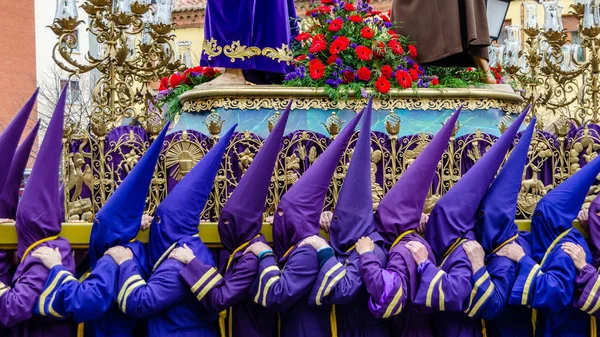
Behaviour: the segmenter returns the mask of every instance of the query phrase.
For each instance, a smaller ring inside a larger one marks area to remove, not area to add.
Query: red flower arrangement
[[[300,25],[304,30],[295,39],[292,45],[294,52],[294,71],[287,74],[284,83],[291,86],[323,87],[333,100],[346,97],[351,93],[365,96],[364,89],[372,89],[382,95],[388,94],[392,88],[427,87],[432,80],[432,76],[425,76],[421,68],[414,60],[416,49],[407,38],[394,32],[389,16],[373,10],[368,1],[346,0],[321,0],[312,2],[306,12],[307,16]]]
[[[166,105],[166,117],[172,120],[175,116],[179,114],[181,107],[179,100],[179,96],[185,92],[194,88],[195,86],[212,80],[220,75],[220,71],[214,68],[198,66],[196,67],[190,68],[180,73],[176,73],[162,78],[159,83],[159,92],[157,96],[158,104],[161,105]]]

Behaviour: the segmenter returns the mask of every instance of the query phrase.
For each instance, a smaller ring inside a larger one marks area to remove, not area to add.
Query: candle
[[[537,17],[537,9],[538,3],[533,1],[527,1],[522,4],[524,5],[523,6],[525,11],[525,22],[524,27],[527,29],[536,29],[538,28]]]
[[[544,9],[544,31],[549,32],[554,31],[558,31],[559,29],[557,17],[558,13],[557,12],[558,8],[557,7],[557,3],[553,0],[547,0],[542,2]]]

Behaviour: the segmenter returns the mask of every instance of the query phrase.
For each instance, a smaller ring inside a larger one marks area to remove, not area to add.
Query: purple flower
[[[316,12],[312,12],[311,15],[313,17],[317,17],[318,15],[318,13]]]
[[[384,22],[385,27],[388,28],[392,27],[392,23],[390,22]]]
[[[334,42],[338,37],[337,35],[334,35],[333,38]]]
[[[328,85],[334,88],[337,88],[338,86],[337,81],[336,81],[332,79],[328,79],[324,82]]]
[[[338,58],[335,62],[338,67],[342,67],[343,65],[343,64],[342,60]]]
[[[362,98],[367,98],[368,96],[367,91],[363,88],[361,87],[360,89]]]
[[[412,59],[408,58],[407,59],[407,65],[409,68],[413,67],[414,63],[414,61]]]
[[[356,43],[352,43],[351,42],[350,47],[355,48],[357,47]]]

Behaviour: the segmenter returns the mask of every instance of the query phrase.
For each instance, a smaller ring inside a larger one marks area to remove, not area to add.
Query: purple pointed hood
[[[600,195],[594,199],[589,208],[588,223],[588,229],[590,236],[590,241],[591,243],[590,248],[593,254],[592,258],[593,264],[596,268],[600,267],[600,215],[596,215],[600,213]]]
[[[265,204],[269,191],[269,187],[278,154],[283,145],[282,141],[292,102],[290,101],[285,111],[268,137],[262,145],[251,164],[228,199],[220,214],[218,229],[221,241],[225,247],[231,252],[244,243],[250,240],[260,233],[262,227]]]
[[[521,186],[523,171],[527,162],[527,156],[530,144],[535,128],[536,118],[534,117],[527,128],[521,136],[518,143],[486,193],[480,205],[475,226],[475,233],[477,241],[481,244],[486,253],[490,254],[501,245],[512,238],[516,238],[519,229],[515,223],[518,196]]]
[[[437,170],[438,164],[447,147],[462,108],[459,108],[439,131],[418,157],[401,176],[392,188],[379,203],[376,212],[376,224],[378,232],[382,235],[386,243],[390,245],[404,232],[418,228],[428,193]]]
[[[330,228],[330,243],[337,253],[341,254],[349,250],[357,241],[360,237],[375,233],[371,184],[371,126],[372,100],[370,100],[363,114],[360,131],[344,181],[337,200]]]
[[[139,230],[142,217],[145,209],[147,196],[152,180],[159,155],[163,147],[164,139],[170,123],[167,123],[156,139],[143,155],[138,162],[98,212],[95,217],[90,236],[90,247],[89,252],[91,267],[95,267],[96,263],[110,247],[124,244],[135,238]]]
[[[474,230],[476,214],[480,203],[503,161],[508,150],[513,142],[514,138],[528,111],[529,106],[511,125],[505,132],[493,145],[453,187],[438,200],[430,215],[425,234],[425,238],[430,245],[436,257],[440,261],[448,249],[460,238],[475,239]]]
[[[273,233],[274,246],[277,256],[282,257],[287,250],[309,236],[318,234],[320,230],[319,223],[320,216],[326,195],[334,173],[353,133],[355,128],[363,113],[361,110],[348,124],[345,128],[300,178],[283,196],[280,201],[274,216]]]
[[[237,125],[235,123],[226,133],[176,186],[158,206],[150,228],[149,250],[150,258],[150,265],[154,265],[168,248],[181,239],[198,234],[198,228],[201,214],[213,188],[214,181],[221,164],[223,156]]]
[[[566,180],[549,192],[539,201],[533,214],[531,222],[532,242],[532,250],[533,256],[536,261],[540,261],[551,244],[561,233],[572,227],[572,222],[577,216],[583,204],[591,186],[593,185],[600,170],[600,157],[595,158]]]
[[[15,219],[19,198],[19,193],[25,170],[30,156],[31,150],[36,139],[40,123],[39,121],[38,121],[16,151],[5,183],[0,196],[0,218]]]
[[[62,224],[61,209],[61,198],[59,194],[59,171],[61,160],[64,116],[66,93],[67,86],[62,91],[51,119],[43,141],[40,147],[25,189],[18,206],[16,216],[16,228],[18,239],[17,252],[19,259],[28,247],[39,240],[60,234]]]
[[[26,126],[32,110],[35,104],[39,89],[38,87],[33,94],[5,129],[0,136],[0,152],[4,160],[0,168],[0,191],[2,191],[8,175],[11,168],[11,164],[23,132]]]

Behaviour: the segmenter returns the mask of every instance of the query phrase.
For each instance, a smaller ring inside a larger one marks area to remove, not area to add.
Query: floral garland
[[[162,78],[160,82],[158,95],[156,96],[159,106],[166,106],[165,116],[170,120],[172,120],[179,114],[182,107],[178,97],[182,94],[198,85],[212,80],[221,74],[219,70],[211,67],[206,67],[198,66],[196,67],[190,68],[181,73],[175,73],[169,76]]]
[[[324,87],[332,99],[347,98],[350,93],[365,95],[365,88],[374,89],[381,95],[387,94],[391,88],[405,89],[410,88],[422,88],[439,85],[439,79],[434,76],[427,76],[423,68],[414,61],[417,55],[417,49],[408,39],[395,33],[389,15],[373,10],[368,1],[343,0],[323,0],[313,2],[305,13],[307,17],[300,22],[303,31],[297,35],[293,44],[295,70],[286,75],[284,83],[290,86]]]

